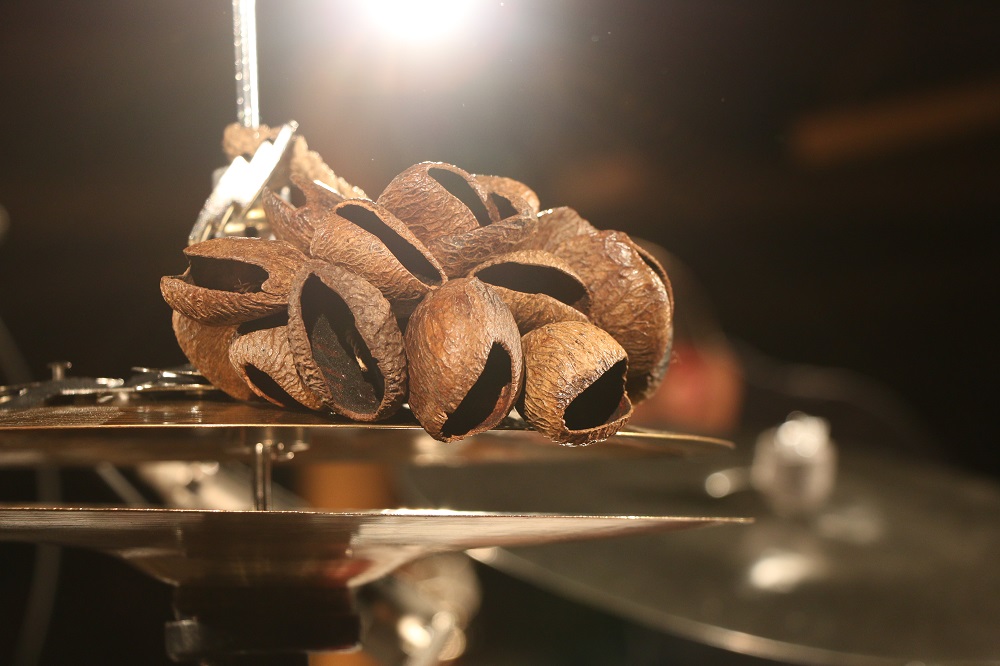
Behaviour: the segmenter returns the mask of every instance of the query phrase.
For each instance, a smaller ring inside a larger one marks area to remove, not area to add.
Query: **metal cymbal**
[[[161,581],[180,586],[315,585],[320,587],[355,586],[375,580],[405,563],[430,554],[491,546],[511,546],[598,539],[620,535],[675,531],[739,521],[729,518],[645,516],[607,516],[487,513],[440,510],[395,510],[340,513],[293,511],[225,511],[117,508],[77,508],[0,505],[0,541],[22,541],[88,548],[116,555]]]
[[[747,491],[716,500],[706,492],[705,481],[713,471],[748,462],[746,453],[678,464],[668,461],[603,463],[598,474],[590,464],[560,466],[557,476],[541,466],[486,470],[410,469],[403,477],[411,495],[429,503],[513,511],[528,507],[551,512],[570,506],[583,510],[641,513],[669,510],[689,514],[759,516],[754,524],[735,530],[711,530],[675,535],[668,540],[643,536],[626,549],[615,543],[546,546],[520,550],[491,549],[477,554],[491,565],[560,594],[605,609],[642,624],[716,646],[763,657],[808,664],[1000,663],[1000,565],[1000,486],[917,462],[865,455],[842,449],[838,484],[828,506],[810,518],[784,519],[771,515],[762,497]]]
[[[158,460],[222,460],[251,458],[254,442],[265,440],[283,443],[285,454],[292,453],[296,461],[358,460],[451,466],[494,462],[559,461],[660,456],[691,456],[728,450],[732,445],[724,440],[685,434],[631,428],[606,441],[585,447],[565,447],[547,441],[518,419],[508,418],[495,430],[458,442],[444,443],[431,439],[406,409],[387,423],[363,424],[309,412],[282,409],[263,404],[244,403],[217,396],[182,399],[132,395],[95,404],[68,404],[20,409],[0,409],[0,467],[46,464],[89,465],[100,462],[126,465]]]

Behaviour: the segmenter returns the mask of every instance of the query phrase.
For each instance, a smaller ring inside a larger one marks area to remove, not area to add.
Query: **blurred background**
[[[535,188],[544,208],[569,204],[599,228],[616,228],[661,244],[688,267],[725,332],[743,348],[785,362],[846,368],[870,379],[907,406],[940,458],[975,475],[1000,475],[1000,452],[992,420],[995,409],[997,275],[1000,220],[1000,3],[877,0],[868,3],[588,0],[463,2],[443,19],[380,13],[378,3],[258,0],[261,119],[272,126],[291,119],[337,173],[375,197],[397,172],[418,161],[440,159],[474,172],[512,176]],[[45,376],[47,362],[66,358],[80,375],[125,376],[133,365],[166,366],[182,362],[158,288],[159,277],[184,270],[181,251],[222,158],[221,129],[235,120],[230,2],[220,0],[66,2],[1,0],[0,10],[0,207],[0,315],[37,378]]]

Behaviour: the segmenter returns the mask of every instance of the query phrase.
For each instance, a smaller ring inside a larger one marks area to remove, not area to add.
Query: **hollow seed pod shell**
[[[182,275],[162,277],[160,285],[162,295],[172,309],[200,322],[211,325],[235,325],[282,312],[285,308],[292,279],[305,256],[293,246],[286,242],[236,237],[225,237],[208,240],[188,247],[183,251],[189,260],[189,267]]]
[[[299,375],[305,384],[334,412],[355,420],[369,422],[388,417],[395,413],[407,398],[407,366],[402,336],[388,302],[377,289],[363,278],[340,266],[312,261],[302,267],[294,279],[289,300],[288,339]]]
[[[487,193],[496,193],[509,198],[521,198],[528,206],[536,216],[540,209],[540,201],[538,195],[524,183],[508,177],[488,175],[476,175],[475,179]],[[501,220],[504,215],[500,214]]]
[[[239,400],[250,400],[253,394],[250,388],[229,361],[228,347],[236,335],[237,326],[211,326],[200,323],[175,311],[172,314],[172,326],[180,348],[190,362],[210,383],[230,396]]]
[[[626,424],[631,415],[632,407],[625,389],[627,361],[625,350],[606,332],[589,323],[565,321],[543,326],[525,335],[522,340],[525,363],[525,386],[519,409],[527,422],[546,437],[563,444],[582,445],[607,439]]]
[[[449,278],[466,276],[471,269],[495,256],[510,252],[521,247],[534,233],[538,221],[523,199],[492,193],[489,196],[490,203],[503,217],[497,222],[461,233],[438,237],[428,244],[428,248],[441,264]]]
[[[308,253],[314,230],[313,226],[301,208],[294,207],[266,187],[261,194],[261,202],[273,234],[277,240],[288,242],[304,253]]]
[[[564,206],[543,211],[538,214],[538,220],[535,232],[524,244],[524,249],[535,249],[556,252],[560,244],[573,237],[598,232],[596,228],[578,214],[574,209]]]
[[[567,320],[587,322],[590,308],[590,294],[587,288],[566,262],[548,252],[529,250],[509,253],[495,257],[476,267],[470,274],[492,287],[512,312],[522,336],[531,330],[550,323]]]
[[[418,420],[431,436],[442,441],[456,440],[493,428],[509,413],[518,395],[522,380],[523,362],[517,326],[508,308],[491,288],[473,277],[450,281],[430,294],[417,308],[410,319],[405,338],[410,374],[410,407]]]
[[[377,287],[390,302],[397,315],[406,317],[428,292],[444,283],[447,279],[439,263],[409,229],[383,207],[369,200],[348,200],[339,204],[317,221],[310,249],[312,257],[344,266],[367,280]]]
[[[625,350],[628,356],[627,391],[632,402],[637,403],[652,394],[660,384],[668,366],[672,336],[672,301],[662,280],[644,260],[626,234],[612,231],[602,231],[591,234],[575,236],[563,242],[558,249],[558,255],[568,262],[590,289],[592,298],[590,317],[592,322],[611,334]]]
[[[319,410],[324,406],[319,397],[304,384],[298,374],[292,355],[287,336],[287,316],[280,315],[262,320],[257,320],[241,325],[229,348],[229,359],[231,364],[254,393],[268,401],[280,406],[291,407],[302,405],[310,409]]]
[[[437,162],[424,162],[408,168],[393,179],[379,197],[377,201],[404,223],[426,246],[439,237],[460,234],[482,227],[486,227],[500,220],[494,203],[489,201],[488,195],[472,175],[455,166]]]

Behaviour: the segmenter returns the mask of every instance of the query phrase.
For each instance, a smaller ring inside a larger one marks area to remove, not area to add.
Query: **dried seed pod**
[[[202,323],[213,325],[233,325],[278,313],[285,309],[292,277],[306,256],[286,242],[240,237],[225,237],[208,240],[185,248],[184,252],[189,261],[189,268],[181,276],[166,276],[160,279],[161,294],[172,309]]]
[[[474,269],[470,274],[492,287],[510,309],[522,335],[545,324],[568,320],[588,322],[587,314],[590,308],[590,295],[588,289],[568,264],[553,254],[546,252],[531,250],[513,252],[490,259]]]
[[[441,264],[449,278],[465,276],[476,266],[495,256],[520,248],[534,233],[537,220],[529,205],[522,198],[493,192],[488,195],[491,207],[497,211],[500,221],[462,233],[442,236],[430,242],[428,248]]]
[[[329,407],[339,414],[358,421],[372,421],[391,416],[405,402],[407,391],[407,374],[402,335],[387,301],[377,289],[363,278],[340,266],[314,261],[304,265],[294,279],[289,301],[288,337],[297,370],[304,383]]]
[[[288,242],[304,253],[308,253],[318,220],[322,219],[329,211],[345,200],[343,196],[320,182],[292,176],[292,183],[304,194],[305,204],[297,207],[286,201],[267,188],[262,192],[261,201],[274,235],[276,239]]]
[[[291,156],[289,162],[289,171],[293,182],[299,180],[309,182],[318,181],[327,186],[342,199],[359,198],[368,198],[364,191],[357,187],[352,185],[338,175],[326,164],[318,153],[309,149],[305,140],[302,136],[298,136],[293,139],[291,147]]]
[[[563,242],[558,249],[558,255],[569,263],[590,289],[592,298],[590,317],[593,322],[611,334],[625,349],[629,360],[627,390],[632,403],[637,403],[652,394],[659,385],[667,369],[672,338],[672,302],[665,284],[638,252],[633,242],[622,232],[602,231],[591,234],[575,236]]]
[[[454,441],[492,428],[508,414],[518,395],[522,380],[523,362],[517,327],[509,310],[491,288],[473,277],[450,281],[430,294],[413,313],[406,331],[405,341],[410,373],[410,407],[418,420],[431,436],[442,441]]]
[[[200,323],[175,311],[172,315],[173,330],[181,350],[194,367],[213,385],[237,400],[249,400],[254,394],[230,362],[228,352],[230,344],[236,336],[237,326],[211,326]]]
[[[272,232],[277,240],[288,242],[304,253],[308,253],[314,230],[311,220],[304,214],[301,208],[297,208],[275,194],[270,189],[266,188],[262,191],[261,199],[262,205],[270,225]]]
[[[530,332],[522,338],[525,366],[525,386],[519,409],[527,422],[544,435],[557,442],[576,445],[587,444],[607,439],[626,424],[631,415],[632,407],[625,389],[627,362],[625,350],[606,332],[589,323],[566,321],[547,325]]]
[[[238,123],[233,123],[225,127],[223,135],[222,148],[228,159],[232,160],[239,156],[252,157],[263,141],[273,141],[278,135],[281,128],[272,128],[266,125],[260,125],[256,127],[248,127]]]
[[[540,201],[538,196],[533,190],[523,183],[514,179],[500,176],[484,175],[476,175],[474,179],[489,193],[495,193],[510,198],[519,198],[526,202],[536,216],[540,208]],[[501,220],[505,216],[501,213]]]
[[[488,195],[472,176],[460,168],[445,163],[425,162],[410,167],[395,177],[381,194],[377,201],[408,226],[421,241],[429,247],[431,242],[439,237],[460,234],[498,222],[500,218],[494,203],[490,201]]]
[[[571,208],[565,206],[543,211],[538,214],[538,223],[535,233],[524,244],[524,249],[535,249],[556,252],[560,244],[575,236],[594,233],[598,230]]]
[[[255,394],[279,406],[292,407],[300,405],[316,410],[323,408],[323,401],[303,383],[296,370],[287,335],[287,314],[281,314],[240,325],[228,351],[228,357],[232,366]]]
[[[408,316],[427,293],[444,283],[447,279],[440,265],[434,257],[404,224],[383,207],[369,200],[354,199],[342,202],[318,220],[310,248],[313,257],[344,266],[367,280],[377,287],[390,302],[398,316]]]

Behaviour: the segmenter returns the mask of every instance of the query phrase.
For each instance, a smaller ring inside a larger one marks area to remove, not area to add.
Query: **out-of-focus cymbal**
[[[0,541],[22,541],[88,548],[114,554],[161,581],[182,586],[200,585],[223,586],[316,584],[323,587],[356,586],[378,578],[405,563],[429,554],[490,546],[510,546],[597,539],[628,534],[677,531],[740,520],[696,517],[514,514],[428,510],[397,510],[339,513],[290,511],[224,511],[117,508],[68,508],[0,505]]]
[[[508,418],[495,430],[459,442],[443,443],[430,438],[406,409],[387,423],[362,424],[308,412],[234,401],[220,397],[185,399],[132,396],[127,400],[112,400],[97,404],[71,404],[20,409],[0,409],[0,466],[19,466],[43,464],[90,465],[100,462],[128,464],[159,460],[220,460],[249,458],[255,442],[264,439],[283,443],[286,452],[295,452],[295,460],[366,460],[452,466],[493,462],[560,461],[659,456],[686,456],[727,451],[732,445],[724,440],[670,432],[627,429],[605,442],[583,447],[564,447],[545,440],[518,419]]]
[[[799,664],[1000,663],[1000,488],[993,484],[925,464],[842,451],[838,482],[830,503],[812,518],[782,519],[771,515],[760,496],[747,491],[716,500],[707,494],[705,481],[713,471],[749,463],[746,452],[697,461],[607,462],[597,471],[591,464],[566,465],[555,476],[540,466],[486,470],[410,469],[403,479],[411,494],[430,504],[512,511],[531,507],[541,511],[577,510],[643,513],[668,510],[689,515],[757,515],[756,523],[737,530],[711,530],[675,535],[668,540],[649,535],[627,549],[612,543],[546,546],[514,551],[495,549],[480,555],[494,566],[573,599],[601,607],[648,626],[735,651]]]

